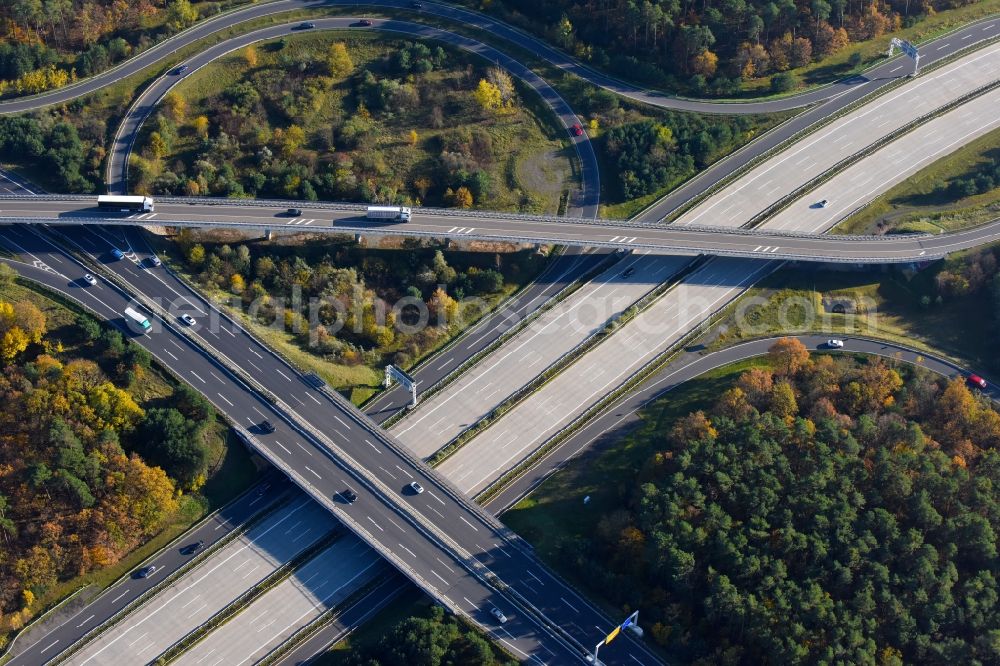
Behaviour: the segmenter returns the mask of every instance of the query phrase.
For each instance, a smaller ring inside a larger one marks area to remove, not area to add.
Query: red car
[[[580,136],[584,134],[582,127],[578,124],[574,124],[571,129],[572,136]]]
[[[982,389],[987,389],[988,385],[986,380],[977,375],[973,374],[968,376],[967,381],[976,387]]]

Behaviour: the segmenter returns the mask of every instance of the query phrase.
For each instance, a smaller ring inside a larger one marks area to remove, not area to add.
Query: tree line
[[[678,419],[670,429],[655,434],[660,448],[619,492],[620,508],[603,514],[593,540],[570,540],[560,545],[560,556],[611,599],[629,609],[638,608],[647,632],[680,662],[740,664],[782,663],[987,664],[1000,660],[1000,594],[997,534],[1000,529],[1000,416],[988,399],[971,390],[962,377],[948,380],[881,360],[812,354],[795,339],[782,339],[771,348],[767,365],[748,370],[707,409]]]
[[[976,0],[729,0],[559,0],[543,3],[526,0],[494,0],[484,6],[501,17],[542,35],[578,57],[630,79],[707,94],[728,95],[738,92],[742,81],[773,75],[772,84],[779,89],[793,87],[796,81],[785,73],[842,50],[851,42],[866,41],[914,23],[936,12],[969,4]]]

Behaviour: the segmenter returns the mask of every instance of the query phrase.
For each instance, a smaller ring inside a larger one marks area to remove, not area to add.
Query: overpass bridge
[[[366,219],[364,205],[308,202],[169,197],[157,199],[154,213],[116,213],[97,209],[94,197],[63,195],[1,195],[0,200],[0,223],[67,225],[109,225],[237,228],[252,232],[295,231],[341,234],[382,235],[598,247],[630,250],[643,249],[683,255],[707,255],[820,262],[864,264],[910,263],[939,259],[949,254],[1000,240],[1000,220],[966,230],[944,234],[906,234],[875,236],[837,235],[759,229],[647,223],[448,209],[414,209],[412,221],[403,224]],[[803,206],[802,215],[820,219],[826,209],[816,204]],[[294,206],[301,214],[288,215],[289,206]]]

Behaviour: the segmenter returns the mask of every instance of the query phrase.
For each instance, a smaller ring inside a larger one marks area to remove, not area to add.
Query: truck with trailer
[[[121,212],[135,212],[150,213],[154,212],[154,203],[152,197],[142,196],[98,195],[98,208],[105,210],[113,210]]]
[[[144,335],[149,333],[151,329],[151,325],[148,318],[144,314],[131,307],[127,307],[124,312],[124,318],[130,330],[139,335]]]
[[[402,222],[409,222],[411,218],[411,211],[410,207],[389,206],[368,206],[366,215],[367,219],[387,220]]]

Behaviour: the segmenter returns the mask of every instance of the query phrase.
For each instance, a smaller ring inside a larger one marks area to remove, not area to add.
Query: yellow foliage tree
[[[306,136],[304,130],[297,125],[292,124],[280,134],[282,152],[287,155],[291,154],[305,143]],[[278,136],[276,131],[276,137]]]
[[[501,109],[502,105],[502,97],[499,88],[485,79],[481,79],[476,89],[473,93],[474,100],[484,109],[488,111],[497,111]]]
[[[694,74],[699,74],[707,78],[713,76],[716,72],[718,64],[718,56],[710,50],[705,49],[693,57],[691,63],[691,69]]]
[[[409,142],[411,146],[416,146],[419,140],[419,136],[416,130],[411,129],[408,136],[409,138]]]
[[[243,293],[245,289],[245,281],[242,275],[238,273],[234,273],[231,277],[230,282],[230,288],[233,293],[238,295]]]
[[[149,137],[149,153],[153,158],[158,160],[163,158],[167,154],[169,149],[167,143],[159,132],[153,131]]]
[[[192,124],[195,132],[200,138],[207,138],[209,129],[209,121],[207,117],[202,115],[194,119]]]
[[[247,67],[254,68],[258,66],[258,55],[256,47],[253,45],[249,45],[244,49],[243,56]]]
[[[5,332],[0,340],[0,359],[8,363],[13,361],[19,354],[25,350],[30,343],[30,339],[28,335],[16,325]]]
[[[46,330],[46,317],[39,308],[29,301],[23,302],[19,302],[14,305],[14,313],[17,324],[29,337],[33,343],[40,343]]]
[[[175,91],[171,91],[164,96],[163,101],[164,108],[168,115],[177,123],[183,122],[186,115],[187,107],[187,103],[183,96]]]
[[[447,322],[452,320],[457,311],[458,303],[441,288],[439,286],[432,295],[427,304],[430,311],[434,316],[438,324],[447,326]]]
[[[344,42],[336,42],[330,46],[327,61],[328,68],[331,75],[342,77],[346,76],[352,72],[355,66]]]
[[[473,197],[471,192],[467,187],[463,186],[456,191],[455,191],[453,199],[456,207],[463,208],[470,208],[473,204]]]
[[[191,264],[195,266],[199,266],[203,264],[205,260],[206,254],[204,247],[200,244],[196,244],[188,251],[188,259]]]
[[[109,427],[119,432],[130,431],[144,415],[144,411],[135,402],[129,393],[115,386],[110,382],[105,381],[92,389],[87,396],[87,403],[92,409],[99,422],[94,425],[96,430],[100,430],[105,427]]]

